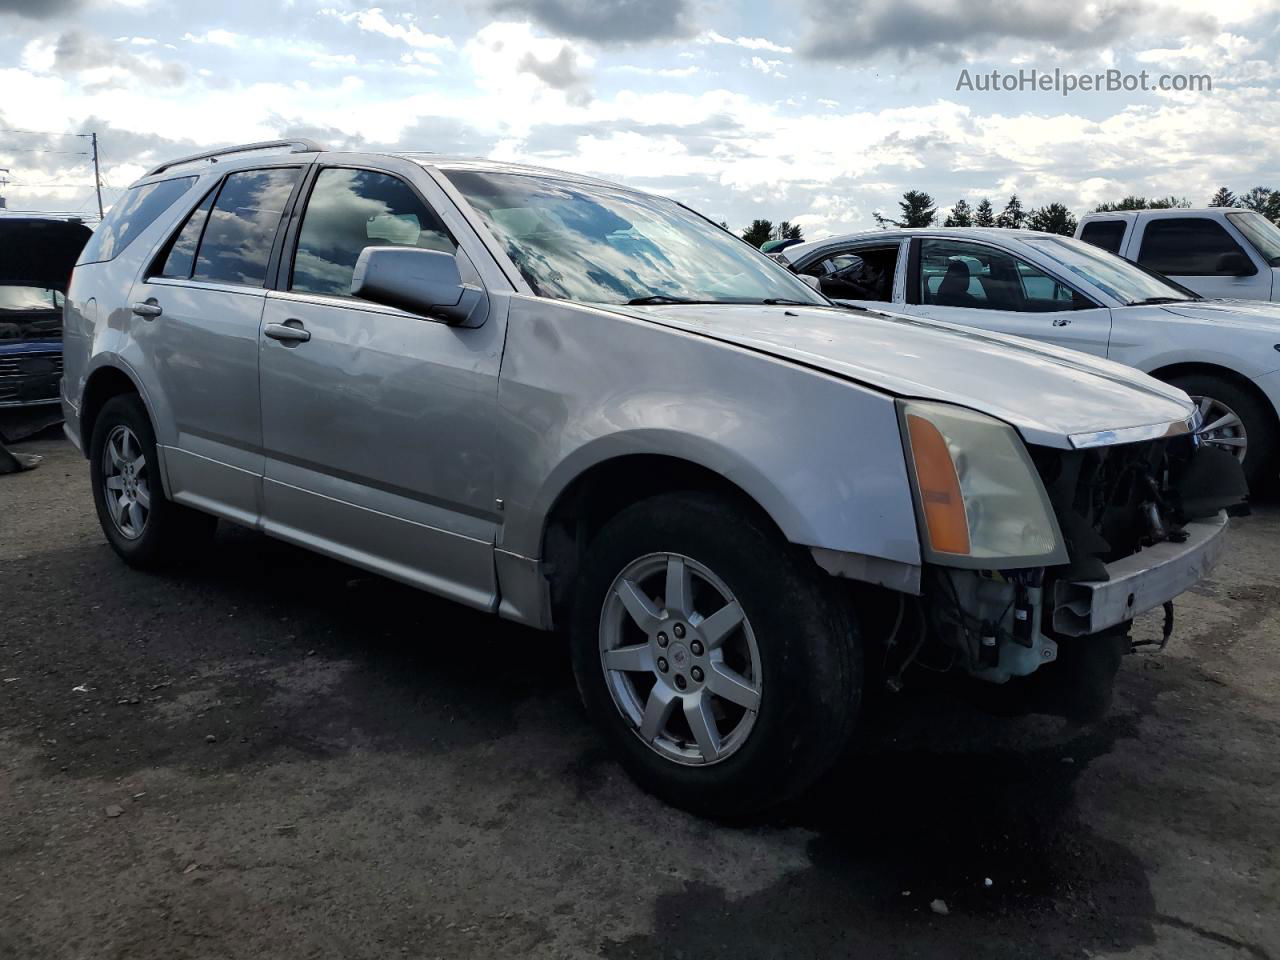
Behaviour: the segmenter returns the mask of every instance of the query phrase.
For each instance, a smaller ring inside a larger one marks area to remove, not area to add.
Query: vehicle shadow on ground
[[[1020,722],[986,718],[961,704],[903,704],[879,716],[838,771],[764,830],[792,826],[814,831],[808,849],[811,865],[744,899],[732,900],[718,886],[694,881],[658,900],[654,932],[605,945],[606,957],[672,957],[680,949],[689,957],[882,956],[968,957],[1080,957],[1154,942],[1155,904],[1144,865],[1131,850],[1097,834],[1081,816],[1075,801],[1075,783],[1089,762],[1109,752],[1118,738],[1136,735],[1136,716],[1123,714],[1094,726],[1056,734],[1046,730],[1013,743],[1007,728]]]
[[[68,775],[119,776],[140,768],[172,764],[203,774],[290,758],[321,759],[353,748],[443,753],[499,739],[517,730],[521,703],[540,702],[532,722],[549,726],[546,737],[581,736],[582,721],[564,643],[244,530],[224,526],[209,551],[191,566],[153,576],[128,570],[105,547],[92,549],[86,586],[104,631],[122,630],[113,661],[89,687],[97,692],[92,710],[74,699],[64,719],[78,722],[48,761]],[[1152,942],[1153,899],[1143,866],[1133,852],[1096,834],[1075,807],[1075,782],[1090,761],[1109,752],[1118,738],[1136,736],[1136,714],[1131,711],[1086,729],[992,718],[961,704],[928,698],[895,703],[869,723],[851,757],[807,798],[747,832],[810,831],[809,866],[746,898],[733,899],[717,884],[694,880],[655,901],[653,932],[599,945],[607,957],[962,956],[1071,956]],[[599,815],[594,798],[612,761],[589,743],[567,774],[577,778],[583,815]],[[934,899],[946,901],[947,916],[930,910]],[[204,749],[206,731],[216,732],[217,746]]]

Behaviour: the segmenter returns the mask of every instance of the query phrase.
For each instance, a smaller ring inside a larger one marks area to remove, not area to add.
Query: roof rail
[[[257,142],[207,151],[164,162],[147,171],[143,178],[156,175],[176,166],[202,160],[208,160],[215,164],[220,157],[266,149],[282,147],[290,147],[290,153],[321,152],[329,148],[308,138],[297,138]]]

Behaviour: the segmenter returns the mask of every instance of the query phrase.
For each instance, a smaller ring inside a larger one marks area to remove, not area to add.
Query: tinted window
[[[309,199],[299,235],[290,290],[344,296],[349,295],[355,264],[362,250],[368,246],[404,245],[453,253],[457,247],[443,223],[418,197],[408,185],[396,177],[371,171],[333,168],[320,171]]]
[[[159,275],[166,277],[186,279],[190,277],[195,260],[196,251],[217,190],[209,193],[190,215],[170,245],[169,251]]]
[[[1101,220],[1087,222],[1081,230],[1080,239],[1112,253],[1118,253],[1125,233],[1126,222],[1122,220]]]
[[[264,284],[272,247],[282,214],[299,174],[299,168],[278,168],[233,173],[227,177],[212,207],[197,254],[193,279],[256,286]]]
[[[161,181],[133,188],[110,209],[82,251],[78,263],[89,263],[111,260],[125,249],[132,240],[166,210],[195,183],[195,176]]]
[[[1075,309],[1074,291],[1034,266],[1003,251],[980,244],[930,239],[921,242],[920,273],[920,302],[927,305],[1027,312],[1049,312]]]
[[[1200,218],[1168,218],[1151,220],[1145,227],[1138,262],[1145,267],[1167,275],[1188,276],[1235,275],[1236,271],[1223,262],[1223,257],[1228,254],[1246,255],[1220,224],[1213,220]]]

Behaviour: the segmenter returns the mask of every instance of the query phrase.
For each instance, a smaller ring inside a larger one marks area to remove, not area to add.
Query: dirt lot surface
[[[159,576],[128,570],[105,545],[92,510],[85,463],[59,436],[18,445],[48,458],[38,470],[0,480],[0,957],[28,958],[759,957],[997,957],[1280,958],[1280,507],[1266,505],[1234,527],[1227,557],[1212,579],[1178,602],[1178,630],[1168,651],[1127,658],[1110,719],[1086,728],[1044,718],[1002,720],[910,696],[868,728],[855,757],[812,797],[763,824],[732,828],[697,820],[642,795],[599,748],[579,710],[563,644],[226,525],[198,564]],[[1157,617],[1138,628],[1154,636]]]

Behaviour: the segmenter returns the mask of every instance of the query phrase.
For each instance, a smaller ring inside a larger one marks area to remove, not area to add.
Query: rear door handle
[[[311,337],[310,332],[305,329],[300,320],[290,319],[281,324],[271,323],[266,324],[263,332],[266,337],[291,345],[309,341]]]
[[[133,313],[145,319],[150,320],[163,314],[163,309],[154,298],[150,298],[142,302],[135,302],[131,308]]]

